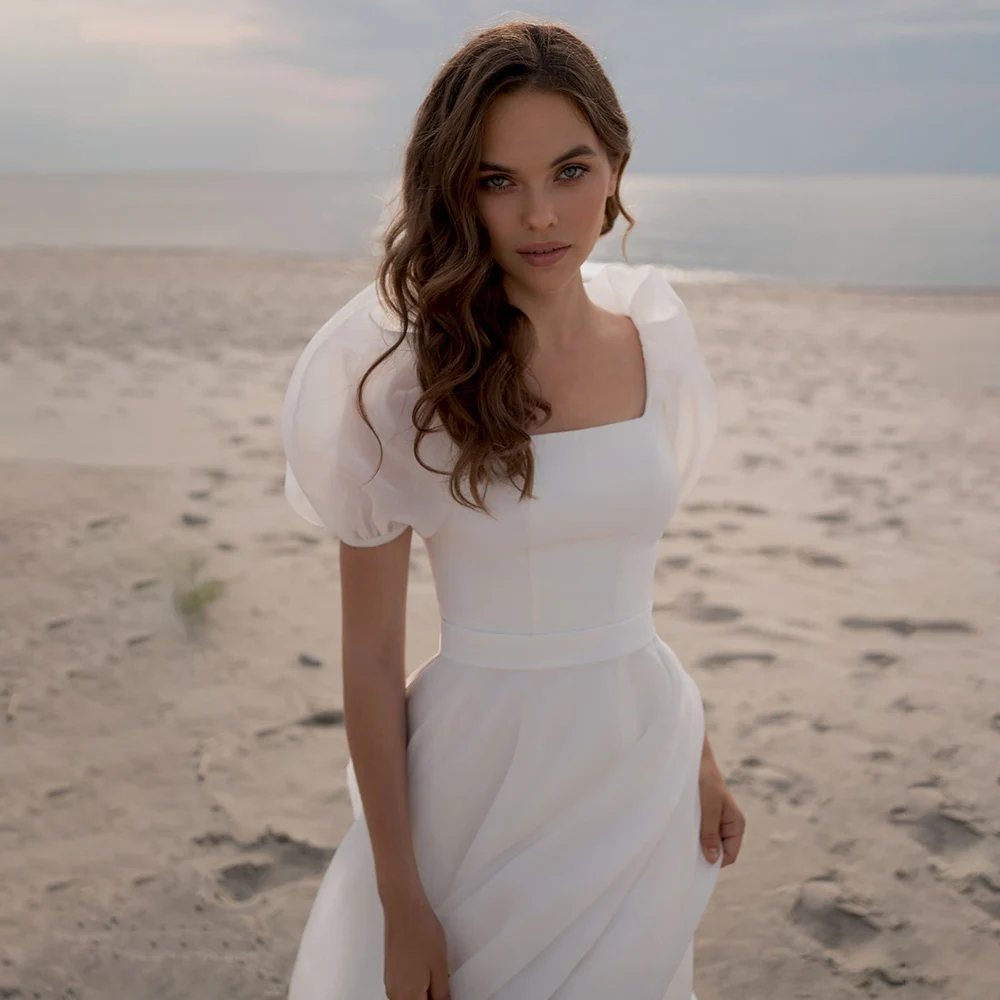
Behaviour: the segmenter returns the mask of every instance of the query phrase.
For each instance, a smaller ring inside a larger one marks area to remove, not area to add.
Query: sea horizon
[[[625,244],[629,263],[662,265],[677,282],[769,283],[934,294],[995,292],[1000,290],[1000,174],[846,173],[814,174],[657,174],[633,172],[623,180],[622,197],[637,221]],[[387,204],[398,187],[397,176],[351,172],[176,170],[60,171],[0,172],[0,249],[112,249],[271,253],[327,257],[369,257],[378,252],[377,235],[387,220]],[[621,260],[622,219],[596,244],[592,260]]]

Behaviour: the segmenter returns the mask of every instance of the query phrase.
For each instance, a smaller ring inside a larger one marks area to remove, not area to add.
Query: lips
[[[519,252],[526,264],[533,268],[547,268],[556,266],[569,255],[570,245],[563,245],[547,249],[523,250]]]
[[[549,253],[567,249],[569,245],[553,240],[547,241],[540,241],[525,245],[517,250],[518,252],[527,256],[543,255]]]

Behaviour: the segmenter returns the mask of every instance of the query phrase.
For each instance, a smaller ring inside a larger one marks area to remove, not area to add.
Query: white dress
[[[648,383],[644,415],[627,421],[534,436],[537,498],[519,502],[511,484],[490,484],[486,498],[492,516],[460,506],[447,493],[446,479],[421,468],[413,458],[411,411],[420,389],[405,343],[366,385],[365,404],[385,447],[382,467],[372,480],[379,447],[353,406],[359,375],[395,336],[370,284],[345,306],[311,339],[294,369],[283,412],[287,498],[298,513],[352,545],[384,544],[411,526],[426,541],[441,617],[440,650],[410,679],[408,773],[414,845],[422,883],[447,935],[452,1000],[692,1000],[693,935],[716,883],[721,860],[711,865],[700,850],[698,773],[704,730],[703,706],[695,683],[653,626],[653,587],[658,541],[698,477],[717,429],[716,394],[686,310],[660,268],[587,262],[582,271],[591,300],[614,312],[629,314],[641,335]],[[302,937],[290,984],[289,1000],[384,1000],[384,926],[367,829],[351,764],[346,775],[356,816],[324,875]],[[451,453],[440,434],[424,438],[421,455],[441,469]]]

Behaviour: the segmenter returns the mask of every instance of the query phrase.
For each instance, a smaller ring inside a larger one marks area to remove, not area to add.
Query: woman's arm
[[[348,741],[373,851],[377,885],[384,916],[385,949],[384,980],[387,998],[434,996],[448,1000],[449,966],[446,934],[424,891],[416,865],[409,811],[405,671],[405,636],[406,602],[412,529],[408,528],[399,538],[374,546],[353,547],[341,542],[342,648],[345,721]]]
[[[343,695],[346,734],[372,845],[379,893],[386,913],[423,901],[423,892],[413,851],[407,789],[407,726],[405,680],[406,601],[412,529],[407,529],[400,537],[379,545],[358,548],[340,543]]]

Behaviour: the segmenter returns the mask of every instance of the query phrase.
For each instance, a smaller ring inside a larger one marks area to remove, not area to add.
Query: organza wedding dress
[[[458,505],[448,494],[446,480],[422,468],[413,458],[410,412],[420,390],[407,344],[381,366],[365,388],[366,406],[385,450],[377,476],[378,445],[353,406],[359,376],[395,336],[370,284],[342,308],[309,342],[293,371],[283,414],[287,498],[300,515],[354,546],[384,544],[411,526],[426,542],[440,609],[440,651],[412,675],[408,687],[408,772],[413,839],[423,886],[447,934],[452,1000],[692,1000],[693,939],[722,865],[707,862],[700,848],[698,774],[704,731],[703,706],[695,683],[653,625],[653,586],[659,539],[699,477],[717,427],[716,393],[685,308],[660,267],[587,263],[582,270],[587,291],[596,304],[631,317],[640,335],[646,370],[646,408],[637,419],[534,436],[536,499],[520,501],[514,486],[491,484],[486,498],[493,517]],[[289,1000],[384,1000],[384,927],[367,828],[351,765],[346,774],[356,817],[323,877],[301,940],[290,986]],[[451,451],[439,434],[420,446],[430,464],[445,468]]]

